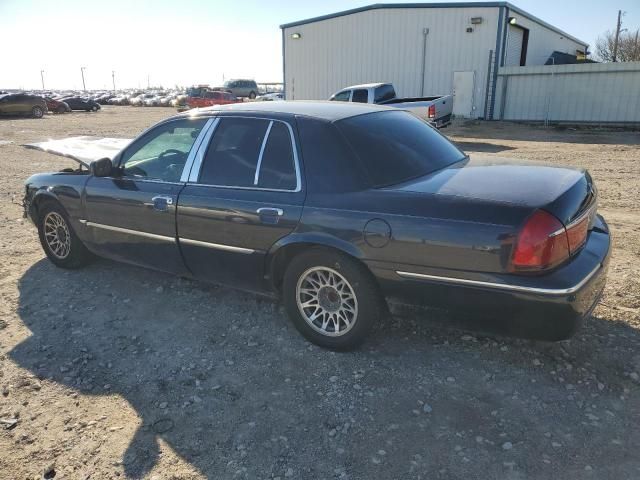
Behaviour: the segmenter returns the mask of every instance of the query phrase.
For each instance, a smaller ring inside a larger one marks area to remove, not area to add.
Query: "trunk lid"
[[[422,193],[499,204],[504,206],[511,205],[532,210],[543,209],[552,214],[566,226],[589,210],[591,217],[590,227],[595,217],[596,192],[591,178],[586,170],[516,160],[481,157],[474,157],[466,161],[460,162],[432,174],[397,185],[389,188],[397,191]]]

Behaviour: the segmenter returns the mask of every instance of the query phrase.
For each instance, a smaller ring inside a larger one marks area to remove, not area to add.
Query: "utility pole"
[[[44,80],[43,73],[44,75],[44,70],[42,70],[40,71],[41,75],[42,89],[44,92],[45,88]],[[637,35],[636,38],[637,40]]]
[[[622,15],[623,15],[621,10],[618,10],[618,15],[616,31],[614,43],[613,56],[612,60],[613,62],[617,62],[617,56],[618,50],[619,38],[621,31],[621,21]]]
[[[115,81],[115,72],[116,71],[112,70],[112,78],[113,88],[114,94],[116,90]]]
[[[148,73],[147,78],[147,89],[151,88],[150,87],[150,76]]]
[[[85,71],[86,67],[81,67],[81,72],[83,85],[83,89],[86,93],[86,87],[84,75],[84,69]]]

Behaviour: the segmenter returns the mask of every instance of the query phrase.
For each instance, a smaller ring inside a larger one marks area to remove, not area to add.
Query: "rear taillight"
[[[513,251],[511,264],[513,269],[519,271],[538,271],[554,267],[570,257],[570,250],[568,236],[564,226],[556,217],[542,210],[538,210],[530,216],[518,235]]]
[[[428,118],[432,119],[435,118],[436,114],[436,109],[435,105],[429,105],[428,110]]]
[[[590,222],[590,216],[588,213],[569,224],[566,229],[570,253],[573,254],[583,246],[586,241]]]

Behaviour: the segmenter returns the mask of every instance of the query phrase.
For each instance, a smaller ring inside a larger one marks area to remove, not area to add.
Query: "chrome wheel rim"
[[[342,336],[352,329],[357,319],[358,311],[358,304],[356,296],[352,287],[344,276],[329,267],[314,267],[305,271],[298,279],[296,290],[297,305],[300,313],[308,325],[322,335],[333,337]]]
[[[64,259],[69,255],[71,247],[71,238],[69,229],[63,217],[58,212],[50,212],[45,216],[44,225],[44,235],[45,241],[51,253],[58,259]]]

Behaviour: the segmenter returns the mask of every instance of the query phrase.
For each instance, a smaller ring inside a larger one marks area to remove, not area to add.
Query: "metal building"
[[[502,66],[544,65],[555,51],[581,57],[587,52],[588,44],[506,2],[478,2],[474,3],[439,3],[377,4],[282,25],[285,95],[287,99],[327,99],[333,92],[350,85],[377,82],[393,82],[399,96],[407,97],[454,93],[454,114],[471,118],[494,118],[498,68]]]

